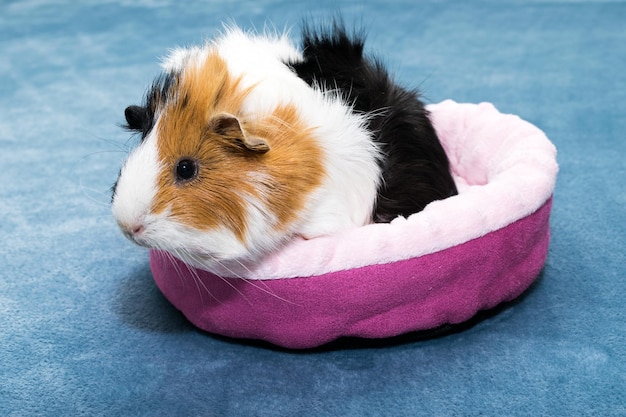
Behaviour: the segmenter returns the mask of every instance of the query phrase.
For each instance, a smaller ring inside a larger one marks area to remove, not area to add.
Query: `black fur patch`
[[[170,97],[174,83],[175,83],[179,75],[172,73],[163,74],[156,78],[151,87],[147,92],[143,106],[133,105],[128,106],[124,111],[126,122],[122,127],[130,131],[136,132],[141,135],[141,141],[143,141],[153,128],[155,121],[155,117],[158,109],[164,105]],[[116,181],[111,188],[112,201],[113,201],[118,181]],[[118,180],[121,174],[121,170],[118,176]]]
[[[149,134],[153,127],[155,122],[155,116],[159,107],[163,106],[170,97],[172,88],[178,77],[177,74],[171,73],[163,74],[156,78],[151,87],[146,94],[143,106],[132,105],[127,107],[124,112],[127,123],[124,128],[141,134],[142,141]]]
[[[367,114],[369,122],[368,129],[372,132],[374,140],[380,143],[385,157],[381,163],[383,183],[378,192],[378,197],[373,217],[375,222],[388,222],[399,215],[406,216],[421,211],[428,203],[457,194],[457,190],[449,169],[449,161],[441,145],[417,90],[406,90],[393,82],[381,62],[364,56],[364,36],[358,33],[348,34],[343,24],[335,22],[330,29],[313,30],[309,25],[303,29],[303,61],[287,63],[298,75],[310,85],[317,85],[324,89],[332,90],[339,89],[348,103],[354,104],[354,111]]]

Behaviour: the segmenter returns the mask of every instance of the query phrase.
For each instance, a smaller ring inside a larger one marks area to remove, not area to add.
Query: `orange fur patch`
[[[242,115],[240,109],[250,90],[241,87],[240,80],[232,77],[228,72],[226,64],[216,53],[211,53],[201,65],[187,67],[172,90],[174,95],[162,110],[158,126],[158,151],[163,170],[158,179],[159,190],[151,210],[157,214],[169,209],[171,218],[202,231],[222,226],[231,230],[240,241],[245,242],[247,225],[245,196],[251,196],[261,201],[278,221],[273,227],[285,231],[303,208],[311,191],[320,185],[324,175],[322,151],[313,137],[309,128],[302,123],[293,105],[278,106],[270,116]],[[264,154],[234,146],[233,139],[218,134],[211,129],[211,117],[221,113],[229,113],[237,117],[246,133],[266,140],[271,149]],[[176,164],[183,158],[195,159],[199,165],[197,178],[182,183],[176,181]]]
[[[273,182],[268,186],[269,196],[267,203],[272,212],[278,219],[277,229],[284,230],[296,219],[297,213],[304,208],[307,198],[315,188],[321,185],[325,172],[323,162],[324,154],[318,143],[313,136],[312,128],[305,126],[300,118],[294,105],[285,105],[277,107],[271,116],[250,127],[249,131],[254,135],[266,139],[272,149],[264,156],[264,168]]]

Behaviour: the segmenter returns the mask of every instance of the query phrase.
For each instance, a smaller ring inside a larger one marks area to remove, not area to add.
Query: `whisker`
[[[186,285],[186,281],[184,278],[181,267],[180,266],[176,257],[169,252],[159,248],[157,248],[160,252],[166,256],[167,258],[172,264],[175,270],[179,280],[184,290]]]
[[[242,291],[238,289],[235,285],[231,283],[229,279],[221,276],[222,275],[217,275],[223,282],[227,284],[246,300],[246,301],[249,305],[253,305],[251,301],[245,296]],[[244,279],[243,277],[236,273],[231,269],[223,263],[218,260],[214,258],[213,257],[213,261],[220,266],[225,269],[236,278],[239,279]]]
[[[86,198],[93,203],[101,207],[110,207],[110,194],[107,192],[101,191],[97,189],[85,186],[82,182],[82,177],[79,180],[79,187]],[[107,201],[100,201],[90,193],[100,196],[107,196]]]
[[[237,278],[244,280],[247,284],[251,285],[255,288],[277,299],[293,305],[300,305],[298,304],[279,296],[271,290],[268,284],[263,280],[257,280],[248,278],[238,275]],[[242,262],[236,259],[234,261],[236,262],[244,269],[250,274],[252,274],[251,270]],[[265,288],[260,287],[262,283]]]
[[[278,295],[271,290],[268,284],[264,280],[260,280],[248,279],[242,278],[250,285],[259,290],[279,300],[295,306],[300,306],[300,304],[296,303]],[[262,283],[265,288],[262,287],[260,283]]]
[[[205,283],[201,278],[199,273],[197,269],[187,264],[185,264],[186,267],[189,272],[194,278],[196,280],[200,283],[203,288],[217,303],[222,304],[222,301],[209,290]]]
[[[184,261],[184,259],[188,259],[192,262],[197,264],[201,263],[199,259],[195,255],[188,251],[184,250],[178,250],[177,253],[183,252],[183,256],[181,258],[186,267],[188,271],[192,276],[198,286],[198,282],[206,292],[209,295],[217,302],[221,304],[222,303],[208,288],[204,282],[200,277],[197,269],[193,267]]]
[[[74,172],[79,164],[92,157],[98,155],[113,153],[121,153],[128,154],[128,151],[120,150],[101,150],[103,151],[98,151],[89,153],[82,156],[76,160],[73,164],[68,167],[67,172],[68,173]]]
[[[181,256],[180,250],[171,250],[175,253],[176,257],[182,260],[189,270],[191,276],[200,297],[200,303],[202,304],[204,303],[203,298],[202,289],[199,287],[201,283],[208,295],[215,299],[213,295],[206,287],[199,278],[198,275],[193,273],[192,269],[189,269],[189,266],[184,262],[185,256],[183,253]],[[176,265],[176,260],[172,259],[171,261]],[[182,275],[182,270],[181,273]]]

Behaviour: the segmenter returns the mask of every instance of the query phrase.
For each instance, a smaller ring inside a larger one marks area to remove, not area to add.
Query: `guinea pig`
[[[430,202],[457,194],[447,158],[417,91],[404,89],[393,82],[381,62],[364,55],[364,36],[348,33],[340,23],[326,29],[304,28],[300,49],[285,35],[256,35],[231,26],[223,35],[200,46],[176,49],[162,62],[163,72],[148,89],[143,105],[125,108],[126,128],[141,134],[141,143],[130,153],[113,188],[112,212],[122,232],[136,244],[169,252],[190,265],[212,271],[226,262],[252,262],[275,250],[297,236],[308,239],[375,222],[385,222],[418,212]]]

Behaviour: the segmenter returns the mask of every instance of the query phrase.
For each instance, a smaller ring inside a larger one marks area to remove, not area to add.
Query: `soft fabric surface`
[[[95,3],[32,0],[0,3],[0,285],[0,415],[17,416],[43,415],[366,416],[502,416],[620,416],[626,414],[625,226],[626,84],[626,4],[618,1],[371,1],[248,1],[186,3],[163,0]],[[402,83],[421,86],[432,104],[448,99],[469,103],[491,102],[503,113],[516,114],[542,129],[557,147],[560,170],[553,200],[548,258],[539,278],[520,299],[452,333],[430,338],[418,335],[376,345],[351,340],[324,350],[293,353],[212,336],[193,327],[160,293],[153,280],[146,251],[131,245],[118,231],[109,213],[110,189],[132,140],[119,128],[125,105],[137,103],[158,69],[157,58],[176,45],[194,43],[214,33],[223,20],[233,17],[242,26],[262,28],[267,19],[280,28],[298,25],[303,14],[317,19],[337,12],[368,27],[370,46],[381,54]]]
[[[384,224],[369,225],[345,232],[309,240],[297,240],[257,263],[227,265],[219,276],[192,268],[164,253],[151,252],[151,267],[157,284],[164,294],[186,317],[203,330],[232,337],[260,339],[291,348],[312,348],[344,336],[372,337],[381,338],[463,322],[479,311],[513,299],[529,286],[537,276],[545,261],[549,243],[549,215],[557,168],[554,147],[540,130],[515,116],[501,114],[490,104],[459,104],[448,100],[429,107],[431,118],[450,159],[459,189],[459,195],[429,205],[422,212]]]
[[[430,254],[391,263],[370,265],[311,277],[250,281],[234,278],[223,279],[204,271],[187,269],[186,265],[161,253],[152,254],[152,268],[155,280],[167,298],[195,324],[205,330],[230,337],[260,339],[288,348],[307,348],[316,347],[341,337],[379,338],[396,336],[411,331],[421,331],[464,322],[480,311],[514,299],[532,283],[544,264],[548,248],[550,203],[546,203],[539,211],[508,226],[468,242]]]

